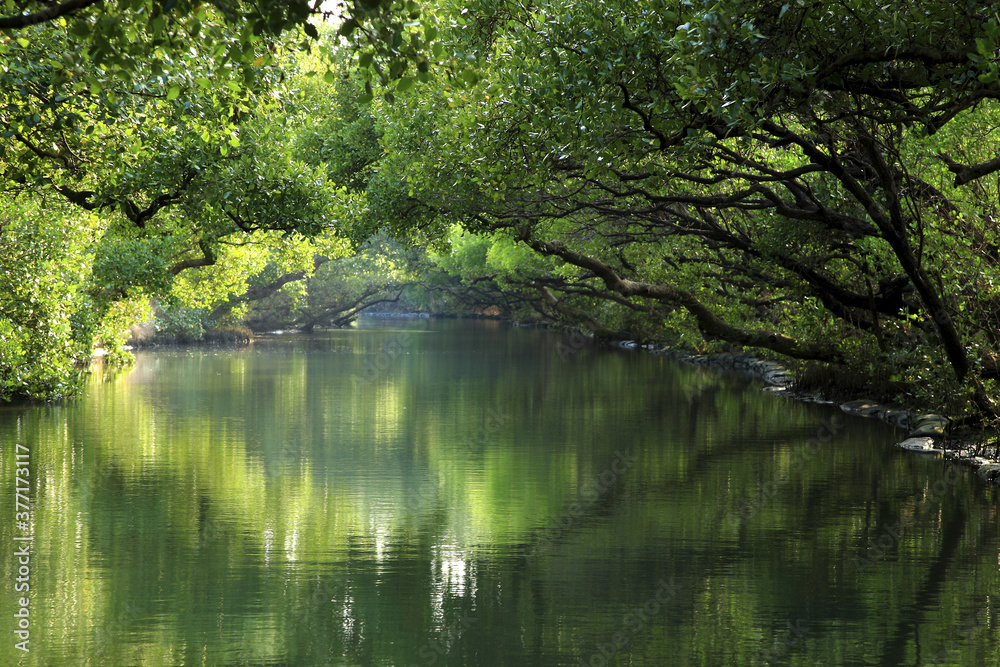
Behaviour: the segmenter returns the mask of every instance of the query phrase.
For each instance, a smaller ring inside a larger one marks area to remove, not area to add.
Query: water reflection
[[[899,452],[890,427],[766,395],[748,378],[677,366],[657,356],[602,350],[550,333],[509,329],[498,323],[416,322],[301,337],[273,336],[245,350],[165,350],[141,353],[134,369],[108,382],[94,380],[85,398],[67,405],[0,411],[5,506],[14,507],[12,444],[30,445],[36,468],[36,555],[32,599],[40,633],[28,657],[0,648],[4,664],[245,664],[503,665],[516,664],[997,664],[998,517],[996,493],[973,476]],[[11,527],[4,523],[0,537],[11,545]],[[4,601],[15,596],[8,580]]]

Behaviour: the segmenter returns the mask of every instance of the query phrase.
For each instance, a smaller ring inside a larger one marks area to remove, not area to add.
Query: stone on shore
[[[978,474],[988,481],[1000,483],[1000,464],[996,463],[990,463],[981,466],[978,470]]]
[[[935,450],[934,445],[934,439],[931,437],[910,437],[896,444],[900,447],[911,451],[926,452],[932,452]]]
[[[925,436],[941,438],[945,435],[950,425],[949,420],[945,417],[933,414],[921,415],[913,420],[913,430],[909,433],[910,437],[921,437]]]
[[[875,416],[884,411],[883,407],[871,401],[865,400],[855,400],[840,404],[841,410],[846,413],[870,417]]]

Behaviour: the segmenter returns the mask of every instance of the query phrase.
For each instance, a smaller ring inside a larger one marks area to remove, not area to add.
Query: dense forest
[[[575,327],[601,338],[648,340],[697,351],[739,350],[789,360],[804,378],[851,377],[859,390],[988,422],[997,419],[1000,393],[1000,143],[1000,15],[992,2],[925,0],[902,3],[730,0],[476,0],[467,3],[364,0],[342,3],[157,0],[8,0],[0,13],[0,399],[58,399],[78,392],[86,363],[99,346],[113,363],[126,362],[129,328],[144,322],[159,334],[196,339],[212,328],[346,326],[366,308],[403,308],[449,314],[489,314]]]

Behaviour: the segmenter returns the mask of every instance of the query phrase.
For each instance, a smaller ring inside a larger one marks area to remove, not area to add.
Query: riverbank
[[[132,348],[156,347],[162,345],[172,346],[179,345],[222,345],[245,346],[252,344],[254,337],[253,332],[248,328],[236,326],[215,327],[203,330],[194,330],[186,332],[166,331],[157,329],[153,323],[147,322],[129,327],[129,338],[125,343]]]
[[[923,412],[863,399],[843,401],[832,400],[814,392],[797,390],[795,374],[778,362],[759,359],[750,354],[695,354],[649,344],[641,344],[634,341],[620,341],[612,345],[624,349],[639,350],[668,357],[679,362],[731,371],[746,372],[759,377],[768,385],[762,389],[777,396],[805,402],[838,406],[844,413],[855,416],[878,419],[905,431],[908,435],[896,444],[900,448],[927,456],[941,457],[971,467],[988,482],[1000,485],[1000,463],[996,444],[988,445],[984,440],[976,439],[972,433],[955,428],[953,420],[943,415]]]

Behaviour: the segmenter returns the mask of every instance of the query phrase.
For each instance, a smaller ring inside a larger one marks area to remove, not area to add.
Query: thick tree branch
[[[61,161],[67,169],[73,170],[75,166],[71,158],[65,155],[45,150],[41,148],[25,136],[17,131],[13,133],[14,138],[26,147],[37,156],[44,159]]]
[[[53,185],[54,189],[62,195],[69,201],[82,208],[90,211],[100,209],[101,205],[91,201],[91,197],[97,194],[93,191],[77,191],[65,186]]]
[[[305,270],[286,273],[271,282],[250,289],[244,294],[219,305],[212,312],[209,319],[215,320],[226,315],[237,305],[267,298],[278,292],[281,288],[290,283],[305,279],[309,274]],[[318,256],[313,259],[314,271],[331,260],[326,257]]]
[[[309,331],[317,325],[327,322],[339,328],[345,326],[354,320],[363,310],[377,304],[395,302],[399,300],[406,285],[396,285],[391,288],[398,290],[394,297],[382,296],[387,288],[382,286],[376,287],[370,287],[362,292],[360,296],[346,304],[333,304],[322,309],[319,314],[308,312],[302,314],[294,320],[293,325]],[[377,295],[375,299],[370,298]]]
[[[599,338],[610,339],[614,339],[618,337],[617,332],[605,326],[584,310],[570,306],[559,301],[549,288],[544,286],[538,286],[537,289],[541,295],[544,303],[558,312],[574,320],[582,322]]]
[[[68,0],[64,2],[34,13],[12,16],[0,17],[0,29],[18,29],[49,22],[100,2],[102,0]]]
[[[945,163],[950,171],[956,175],[954,182],[955,186],[960,186],[982,177],[1000,170],[1000,156],[985,162],[975,165],[966,165],[958,163],[954,161],[944,154],[937,156]]]
[[[340,310],[338,316],[331,320],[332,325],[339,328],[347,326],[356,319],[361,312],[375,305],[383,303],[394,303],[399,301],[402,296],[404,287],[399,287],[395,295],[391,297],[387,296],[356,304],[352,307],[345,310]]]
[[[860,182],[850,174],[841,161],[835,155],[825,153],[810,141],[771,121],[765,121],[761,126],[775,136],[790,138],[812,160],[826,168],[864,208],[892,249],[898,261],[918,292],[926,310],[931,316],[941,337],[944,348],[958,380],[963,382],[970,370],[970,363],[960,336],[940,294],[920,264],[910,245],[903,222],[898,200],[891,192],[887,192],[893,210],[887,212]],[[883,176],[888,172],[876,146],[863,143],[869,157]],[[892,189],[894,185],[886,182],[886,188]]]
[[[178,189],[170,193],[164,193],[155,198],[146,208],[140,210],[130,199],[123,198],[121,204],[121,212],[134,224],[140,228],[144,228],[147,221],[162,209],[181,199],[194,178],[196,172],[190,171],[185,174]]]
[[[201,239],[198,244],[203,254],[202,257],[192,258],[180,261],[175,264],[169,270],[170,274],[175,276],[179,274],[183,271],[192,268],[215,265],[217,258],[214,250],[206,239]]]
[[[900,63],[904,61],[919,62],[929,67],[945,64],[965,64],[968,60],[968,53],[977,50],[972,46],[947,51],[923,46],[916,46],[904,49],[869,51],[860,51],[844,54],[818,72],[816,79],[823,82],[836,72],[857,65],[864,65],[880,63]]]
[[[748,346],[768,349],[788,357],[833,362],[843,362],[841,352],[831,345],[805,343],[773,331],[740,329],[725,322],[691,293],[667,284],[651,284],[622,279],[612,267],[595,258],[572,251],[560,243],[538,241],[523,233],[520,239],[539,253],[549,256],[556,256],[571,264],[592,271],[610,289],[626,296],[636,296],[653,299],[670,305],[682,307],[693,316],[704,335]]]

